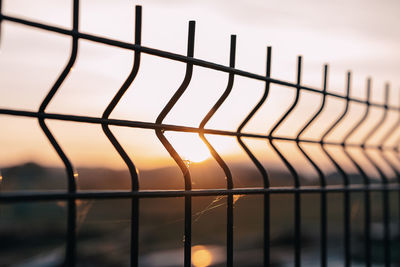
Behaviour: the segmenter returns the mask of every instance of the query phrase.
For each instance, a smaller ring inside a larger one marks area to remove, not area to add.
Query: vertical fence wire
[[[390,167],[395,174],[397,183],[400,184],[400,172],[390,159],[386,156],[384,148],[385,144],[393,135],[396,131],[400,124],[400,114],[398,114],[398,118],[394,124],[389,129],[381,139],[379,143],[379,149],[380,155],[384,160]],[[397,201],[398,209],[398,224],[397,229],[399,236],[400,234],[400,193],[398,193],[398,203]],[[386,107],[387,109],[387,104]]]
[[[344,192],[343,190],[344,196],[343,206],[344,212],[344,250],[345,266],[350,266],[351,262],[350,256],[351,258],[350,229],[350,195],[348,190],[346,190],[350,183],[349,179],[347,175],[343,170],[338,163],[330,154],[324,147],[325,141],[328,135],[330,135],[343,120],[348,113],[350,101],[349,102],[351,83],[351,72],[347,72],[347,77],[346,96],[345,107],[342,113],[324,133],[321,138],[321,142],[322,146],[324,152],[332,162],[342,176],[343,180],[343,184],[345,188]]]
[[[135,165],[129,156],[110,129],[108,123],[103,123],[102,128],[104,133],[126,165],[129,171],[131,178],[131,191],[139,191],[139,182],[137,170]],[[139,198],[132,198],[131,205],[131,238],[130,242],[131,247],[130,260],[131,266],[138,266],[139,242]],[[104,111],[102,117],[104,119],[108,119],[111,114],[125,93],[129,88],[136,77],[138,73],[140,65],[140,51],[135,51],[133,65],[131,71],[125,81]],[[139,45],[141,44],[142,12],[141,6],[135,6],[135,44]]]
[[[386,120],[387,116],[388,109],[387,109],[389,97],[389,86],[386,84],[385,89],[384,111],[381,118],[370,130],[362,141],[362,145],[361,146],[363,155],[365,156],[368,161],[376,170],[378,172],[381,179],[381,182],[385,188],[388,183],[388,179],[383,171],[370,155],[367,153],[366,146],[367,143],[371,138],[380,128]],[[384,263],[386,267],[391,265],[390,237],[390,213],[389,192],[386,190],[382,190],[382,205],[383,217],[384,251]]]
[[[270,194],[266,193],[264,196],[264,241],[263,248],[264,260],[264,266],[269,266],[270,262]],[[237,135],[237,140],[240,145],[252,161],[260,173],[263,179],[264,188],[267,189],[270,187],[270,183],[267,171],[262,164],[246,145],[242,140],[241,136]],[[269,94],[270,88],[270,82],[266,81],[264,92],[261,98],[240,125],[236,131],[240,134],[243,129],[247,124],[264,104]],[[268,46],[267,50],[266,71],[266,77],[270,77],[271,73],[271,66],[272,48]]]
[[[322,101],[320,107],[307,123],[301,128],[297,134],[296,139],[296,143],[298,148],[304,156],[310,163],[317,172],[321,187],[324,188],[326,187],[326,179],[324,174],[321,169],[317,164],[306,152],[301,146],[300,143],[301,136],[308,128],[319,116],[323,110],[325,106],[326,101],[327,79],[327,75],[328,67],[326,64],[324,67],[323,82]],[[326,192],[322,191],[320,198],[320,219],[321,225],[320,242],[321,266],[325,267],[327,264],[327,199]]]
[[[185,217],[184,222],[185,226],[184,233],[184,267],[191,267],[191,244],[192,222],[192,199],[190,195],[186,195],[185,198]],[[166,138],[162,129],[156,129],[156,135],[160,141],[177,164],[182,172],[184,177],[185,190],[192,190],[192,183],[189,168],[181,157]],[[178,89],[160,113],[156,120],[156,124],[161,124],[165,118],[186,90],[191,80],[193,69],[193,64],[187,62],[185,76],[182,83]],[[195,30],[195,22],[190,20],[189,25],[187,57],[194,57]]]
[[[347,149],[348,148],[347,143],[348,139],[366,122],[369,115],[370,103],[371,80],[369,79],[367,80],[366,95],[366,108],[364,113],[362,117],[345,136],[342,142],[343,151],[346,156],[352,163],[356,168],[363,180],[363,184],[368,188],[370,184],[370,180],[366,173],[359,163],[350,154]],[[370,192],[365,190],[364,195],[364,230],[365,240],[364,255],[366,266],[371,266],[371,209]]]
[[[199,135],[203,142],[205,143],[214,159],[215,159],[224,172],[227,183],[227,189],[234,189],[233,180],[231,172],[227,165],[215,149],[211,144],[206,138],[203,130],[205,126],[212,117],[220,107],[230,94],[232,90],[234,81],[234,73],[229,73],[228,83],[226,88],[224,92],[211,109],[206,115],[201,122],[199,127],[200,131]],[[225,264],[230,267],[233,266],[233,195],[229,194],[227,197],[227,237],[226,242],[227,250],[226,255],[227,259]],[[232,35],[230,45],[230,61],[229,66],[234,69],[235,66],[236,40],[236,35]]]
[[[269,142],[274,151],[275,151],[287,168],[293,177],[294,183],[295,188],[300,188],[300,179],[297,172],[293,166],[289,162],[279,149],[274,145],[272,137],[274,133],[285,120],[294,109],[298,103],[300,98],[301,82],[301,76],[302,58],[298,56],[297,73],[297,84],[295,98],[292,104],[286,112],[282,116],[270,131],[269,135],[270,137]],[[299,190],[294,193],[294,244],[295,250],[294,261],[296,267],[301,267],[301,205],[300,201],[301,201]]]
[[[75,266],[76,256],[76,204],[75,200],[68,200],[67,223],[67,231],[66,254],[65,262],[67,266]],[[39,125],[53,147],[64,164],[67,175],[68,183],[68,192],[72,193],[76,192],[76,184],[74,170],[72,164],[55,138],[46,124],[45,119],[39,117]],[[78,37],[74,35],[72,37],[72,47],[70,57],[66,66],[40,105],[38,113],[44,113],[46,109],[75,64],[78,52]],[[73,0],[73,26],[72,28],[73,32],[78,32],[79,22],[79,0]]]

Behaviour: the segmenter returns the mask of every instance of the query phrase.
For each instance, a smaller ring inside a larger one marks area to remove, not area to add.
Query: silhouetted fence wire
[[[235,68],[236,36],[231,35],[229,66],[222,65],[194,58],[195,30],[195,21],[189,21],[187,56],[152,48],[141,45],[141,32],[142,8],[136,5],[135,42],[129,43],[79,32],[79,0],[73,0],[73,29],[67,29],[7,15],[0,12],[0,23],[6,21],[71,37],[72,45],[70,57],[67,64],[46,96],[37,112],[0,108],[0,114],[6,115],[37,118],[41,128],[65,166],[68,182],[68,191],[64,193],[55,192],[13,193],[0,192],[0,203],[66,200],[68,202],[67,231],[65,262],[67,266],[74,266],[76,262],[76,224],[77,218],[76,199],[105,199],[126,198],[132,200],[131,223],[131,266],[137,266],[139,255],[139,202],[141,198],[154,198],[183,197],[185,202],[184,237],[184,266],[191,266],[192,206],[192,197],[227,195],[226,252],[226,266],[233,266],[233,246],[234,232],[233,195],[264,195],[264,241],[263,245],[264,265],[268,266],[270,262],[270,194],[294,194],[294,266],[301,266],[302,245],[301,232],[301,194],[320,194],[320,266],[327,266],[328,222],[327,193],[343,193],[344,265],[351,266],[351,232],[350,201],[351,193],[362,192],[364,196],[364,226],[365,242],[364,253],[366,265],[371,267],[371,192],[381,192],[384,230],[384,258],[385,266],[391,266],[391,241],[390,224],[395,221],[390,217],[389,192],[400,190],[400,158],[398,140],[394,146],[386,145],[386,141],[395,133],[400,123],[400,117],[383,136],[378,145],[366,144],[370,139],[386,122],[388,111],[396,111],[400,116],[400,106],[389,106],[389,85],[385,89],[385,102],[381,104],[370,101],[371,83],[369,79],[366,88],[367,96],[366,100],[350,97],[351,81],[351,73],[347,74],[346,95],[341,95],[327,91],[328,66],[324,66],[322,89],[305,86],[301,84],[302,58],[298,58],[296,84],[271,78],[271,47],[267,48],[266,75],[260,75]],[[105,110],[102,117],[80,116],[46,112],[46,108],[69,74],[77,58],[80,39],[106,45],[134,51],[134,58],[132,70]],[[125,163],[131,175],[131,191],[77,191],[73,165],[46,124],[47,120],[57,120],[101,125],[105,134]],[[183,82],[158,116],[155,122],[109,119],[110,115],[139,72],[141,53],[186,63],[186,71]],[[110,129],[109,125],[135,128],[154,129],[156,135],[182,172],[185,184],[185,190],[140,190],[138,175],[135,165]],[[179,125],[164,124],[163,120],[179,100],[190,83],[194,65],[229,74],[226,89],[215,104],[200,123],[199,127],[190,127]],[[226,189],[209,189],[193,190],[189,168],[163,133],[167,131],[197,133],[207,146],[211,154],[226,175]],[[235,76],[240,76],[265,82],[265,89],[261,98],[235,131],[207,129],[206,125],[231,93]],[[237,189],[234,185],[230,168],[208,140],[205,134],[235,137],[262,176],[264,187]],[[266,101],[272,84],[288,87],[295,90],[295,99],[288,109],[274,125],[268,134],[251,133],[241,132]],[[268,171],[247,145],[243,142],[242,138],[253,138],[267,141],[293,176],[294,187],[270,187]],[[301,99],[301,92],[311,92],[322,96],[321,104],[319,108],[301,129],[294,138],[275,135],[279,127],[290,115]],[[319,179],[319,186],[302,186],[297,170],[289,161],[286,155],[275,145],[275,141],[293,142],[315,170]],[[329,97],[345,101],[345,108],[334,122],[325,131],[319,140],[302,138],[303,134],[318,118],[326,106]],[[319,162],[311,157],[302,146],[307,143],[317,144],[335,167],[343,179],[342,185],[330,186]],[[358,103],[366,107],[363,117],[351,128],[340,142],[326,141],[326,139],[346,117],[351,103]],[[376,107],[384,111],[381,119],[372,127],[361,143],[349,143],[348,139],[365,123],[370,115],[370,107]],[[351,184],[349,175],[327,146],[335,146],[341,148],[348,161],[356,168],[363,180],[363,184]],[[359,148],[381,177],[380,184],[371,184],[371,176],[354,156],[349,153],[349,148]],[[395,179],[388,177],[370,154],[371,150],[379,152],[379,156],[392,170],[396,175]],[[391,153],[398,159],[395,163],[387,157],[387,153]]]

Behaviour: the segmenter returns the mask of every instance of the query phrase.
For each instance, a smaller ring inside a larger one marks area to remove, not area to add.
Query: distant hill
[[[1,191],[20,190],[61,190],[67,188],[67,182],[65,170],[63,168],[45,167],[32,162],[4,168],[0,171],[2,171],[3,180],[1,186]],[[131,179],[128,170],[116,170],[99,167],[100,168],[77,168],[78,175],[77,182],[79,190],[130,190]],[[178,167],[164,167],[147,170],[143,170],[139,172],[139,178],[140,188],[144,190],[161,189],[184,189],[184,183],[183,175]],[[202,163],[192,163],[189,168],[192,179],[192,185],[194,189],[219,188],[226,188],[226,182],[224,174],[219,166],[214,162],[210,160]],[[235,187],[263,187],[263,180],[259,172],[254,167],[241,164],[229,165],[233,176]],[[269,169],[268,172],[271,186],[293,186],[293,179],[289,173],[281,170]],[[343,178],[336,173],[330,173],[326,178],[329,184],[343,184]],[[316,176],[312,178],[302,177],[302,185],[318,185],[319,181]],[[361,177],[354,175],[349,175],[349,178],[352,183],[362,183]]]

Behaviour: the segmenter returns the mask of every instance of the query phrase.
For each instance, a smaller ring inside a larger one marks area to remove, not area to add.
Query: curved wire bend
[[[206,115],[201,122],[199,126],[200,130],[199,136],[202,140],[207,146],[209,150],[213,157],[224,171],[227,181],[227,185],[228,189],[233,189],[233,181],[231,171],[227,165],[218,153],[206,138],[203,131],[206,124],[212,117],[231,93],[234,81],[234,73],[229,73],[228,83],[226,88],[222,95],[211,109]],[[233,68],[235,67],[235,60],[236,40],[236,36],[231,34],[230,53],[230,67]]]
[[[67,228],[67,234],[66,257],[65,262],[67,266],[74,266],[76,257],[76,205],[74,200],[68,201]],[[38,121],[41,128],[65,166],[68,184],[68,192],[72,193],[76,192],[76,183],[74,175],[74,169],[72,164],[55,138],[47,126],[43,117],[39,117]],[[70,56],[68,62],[52,87],[42,102],[39,108],[39,114],[43,114],[56,93],[70,72],[76,61],[78,50],[78,37],[74,35],[72,38],[72,47]],[[79,24],[79,0],[73,0],[73,31],[77,32]]]
[[[400,118],[399,121],[395,123],[388,133],[387,138],[383,138],[379,145],[378,150],[379,148],[380,155],[382,158],[388,165],[393,172],[394,172],[397,179],[397,182],[400,183],[400,173],[399,169],[397,169],[393,162],[386,156],[385,151],[383,147],[386,142],[390,136],[394,133],[396,128],[397,128],[399,123],[400,123]]]
[[[393,150],[394,154],[398,161],[400,161],[400,136],[396,139],[395,144],[395,146]],[[400,116],[399,118],[399,125],[400,123]],[[399,113],[400,115],[400,112]]]
[[[400,160],[400,136],[396,139],[395,144],[395,148],[393,149],[395,157],[396,157],[399,162]]]
[[[397,121],[393,125],[385,134],[381,139],[379,143],[378,147],[380,154],[380,155],[383,159],[389,166],[395,174],[399,184],[400,182],[400,172],[395,166],[391,160],[385,155],[384,145],[395,132],[395,131],[398,127],[400,123],[400,113]],[[384,107],[386,111],[388,106],[387,105]]]
[[[369,115],[370,106],[371,84],[371,80],[369,77],[367,81],[366,94],[366,108],[364,113],[362,117],[345,136],[342,142],[343,151],[345,154],[350,160],[356,168],[362,177],[364,185],[369,186],[370,182],[369,178],[366,173],[361,166],[350,154],[347,150],[348,146],[347,140],[362,126],[367,119]],[[346,173],[343,174],[347,175]]]
[[[384,111],[381,118],[376,124],[367,134],[362,141],[361,147],[364,155],[367,159],[373,166],[378,172],[381,178],[383,183],[386,184],[388,183],[388,179],[383,171],[367,152],[365,147],[367,143],[371,138],[379,129],[384,123],[387,118],[388,111],[387,106],[388,106],[389,94],[389,87],[387,84],[385,87],[385,94]]]
[[[319,177],[321,187],[325,187],[326,186],[326,182],[325,177],[322,171],[319,167],[311,158],[300,145],[301,141],[300,140],[302,135],[321,113],[323,110],[325,106],[326,101],[327,81],[327,73],[328,67],[326,64],[324,67],[323,89],[322,94],[323,92],[322,102],[319,109],[317,111],[311,118],[298,133],[296,137],[297,141],[296,139],[297,146],[302,153],[305,157],[311,164],[317,172]]]
[[[77,57],[78,49],[78,38],[73,36],[72,41],[72,48],[68,63],[67,64],[58,78],[42,102],[39,108],[39,113],[44,113],[47,107],[62,84],[70,72],[75,63]],[[39,118],[39,122],[40,126],[62,160],[66,168],[68,177],[68,187],[70,192],[75,192],[76,188],[73,167],[71,163],[64,152],[57,142],[54,137],[45,123],[44,118]],[[74,3],[74,19],[73,30],[78,31],[77,11],[79,13],[78,6],[79,1],[75,0]]]
[[[262,106],[266,100],[269,94],[270,88],[270,83],[268,80],[265,85],[265,89],[263,94],[261,98],[240,125],[237,130],[239,134],[237,137],[238,142],[244,150],[255,165],[259,171],[262,176],[264,184],[264,188],[269,188],[270,184],[267,171],[264,167],[242,140],[240,134],[242,131],[242,130],[253,117],[256,113]],[[267,54],[266,77],[270,77],[271,67],[271,47],[267,47]]]
[[[193,63],[186,63],[186,71],[184,79],[182,83],[178,89],[157,117],[156,122],[157,124],[161,124],[165,118],[183,94],[187,88],[191,80],[193,71]],[[164,135],[163,130],[161,129],[156,129],[155,131],[158,138],[171,156],[175,161],[180,168],[183,174],[185,182],[185,190],[191,190],[192,185],[190,173],[188,168],[184,161],[176,151]],[[190,21],[189,24],[188,42],[187,55],[189,57],[194,57],[195,26],[195,21]]]
[[[300,85],[301,81],[301,73],[302,59],[299,55],[298,59],[297,72],[297,84],[296,93],[294,101],[287,111],[283,114],[279,120],[273,127],[269,132],[269,136],[272,137],[274,132],[275,132],[288,116],[294,109],[298,102],[300,97],[300,93],[301,87]],[[275,151],[281,159],[291,173],[294,179],[295,186],[296,188],[300,186],[299,176],[294,168],[283,155],[277,148],[273,143],[273,139],[269,137],[269,141],[271,145]]]
[[[139,188],[138,176],[136,168],[133,162],[123,148],[111,131],[107,123],[102,123],[102,128],[105,134],[116,150],[124,161],[129,170],[131,177],[131,186],[132,190],[138,190]],[[134,56],[134,60],[132,69],[130,73],[125,81],[107,107],[103,113],[102,119],[108,119],[110,115],[115,108],[122,97],[128,89],[136,77],[139,69],[140,63],[140,51],[135,51]],[[142,15],[142,11],[141,6],[136,6],[135,37],[135,44],[140,45],[141,41],[141,33]]]
[[[328,135],[333,132],[333,131],[345,117],[348,113],[349,108],[350,88],[351,78],[351,74],[349,71],[347,74],[346,99],[346,103],[343,112],[324,133],[321,138],[321,148],[341,175],[343,179],[343,184],[347,186],[350,182],[347,174],[343,169],[327,150],[326,151],[325,145],[325,141]]]

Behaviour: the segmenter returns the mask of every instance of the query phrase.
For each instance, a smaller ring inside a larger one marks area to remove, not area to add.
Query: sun
[[[169,132],[167,135],[168,140],[170,141],[175,150],[176,150],[183,160],[187,160],[191,162],[199,163],[207,160],[211,156],[209,151],[205,144],[201,141],[200,137],[196,134],[190,133],[175,133]]]
[[[199,245],[192,247],[192,262],[195,267],[205,267],[209,266],[212,262],[213,258],[211,252],[204,246]]]
[[[208,150],[207,152],[199,150],[195,150],[197,151],[189,151],[181,155],[184,160],[188,160],[192,162],[199,163],[204,161],[208,159],[209,158],[209,154]]]

